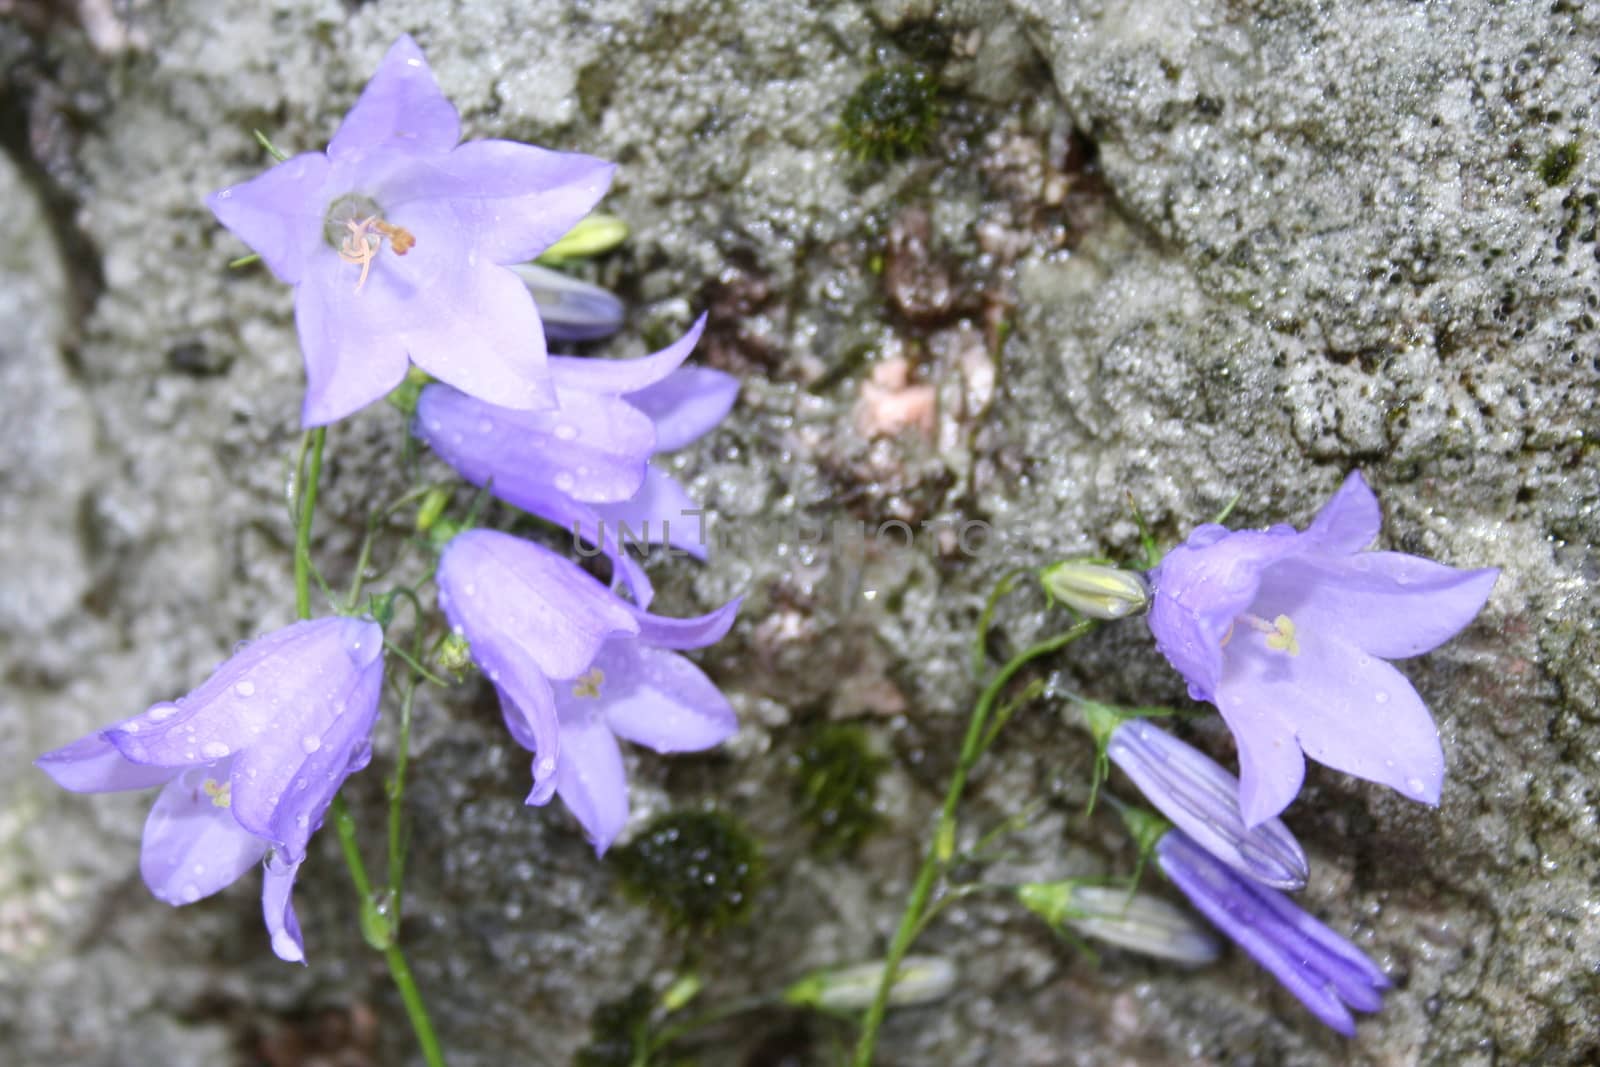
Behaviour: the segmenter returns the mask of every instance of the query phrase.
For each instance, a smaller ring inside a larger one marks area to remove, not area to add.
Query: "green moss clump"
[[[648,1048],[650,1024],[653,1001],[648,985],[640,984],[622,998],[600,1004],[591,1017],[591,1042],[577,1052],[574,1062],[577,1067],[630,1067],[639,1061],[636,1057],[640,1050]]]
[[[746,918],[763,871],[759,844],[737,820],[715,811],[671,812],[655,820],[640,836],[616,854],[616,863],[627,890],[637,899],[658,911],[674,926],[698,932],[710,932]]]
[[[927,146],[938,127],[941,110],[936,79],[925,67],[908,63],[885,68],[868,75],[847,100],[841,115],[838,133],[845,148],[861,159],[892,159],[902,154],[918,152]]]
[[[1568,142],[1550,149],[1538,162],[1538,173],[1547,186],[1554,187],[1566,184],[1570,179],[1580,159],[1579,149],[1576,142]]]
[[[876,808],[878,780],[889,762],[871,749],[866,730],[854,725],[829,724],[816,731],[798,753],[795,763],[795,798],[802,819],[812,828],[819,851],[827,855],[852,855],[864,839],[880,825],[881,817]]]

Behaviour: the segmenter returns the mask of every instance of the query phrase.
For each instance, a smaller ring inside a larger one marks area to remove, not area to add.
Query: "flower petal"
[[[519,410],[551,409],[557,406],[554,388],[549,378],[544,334],[532,296],[512,272],[481,259],[474,263],[470,257],[461,271],[439,278],[434,286],[418,297],[419,312],[412,317],[403,335],[404,346],[414,363],[438,379],[488,403]]]
[[[324,225],[328,197],[324,194],[330,168],[329,158],[318,151],[296,155],[248,181],[221,190],[206,197],[206,203],[221,224],[257,253],[279,280],[292,285],[300,282],[306,261],[320,248],[325,248]]]
[[[1148,623],[1161,652],[1187,680],[1190,695],[1198,700],[1212,700],[1223,674],[1222,649],[1238,615],[1247,610],[1255,599],[1262,572],[1267,566],[1297,549],[1298,534],[1286,527],[1263,531],[1221,532],[1221,526],[1198,527],[1186,542],[1170,551],[1150,574],[1153,601]]]
[[[651,614],[640,608],[623,605],[637,621],[639,628],[638,634],[641,641],[660,648],[681,650],[705,647],[719,641],[732,626],[743,597],[738,597],[712,612],[698,617],[675,618]]]
[[[404,379],[408,366],[405,348],[395,335],[394,322],[404,296],[394,290],[392,280],[379,265],[359,294],[355,289],[360,269],[331,254],[311,257],[304,278],[295,291],[295,321],[307,375],[307,388],[303,403],[302,426],[308,428],[331,424],[385,396]]]
[[[1320,510],[1301,537],[1303,545],[1324,553],[1345,554],[1358,552],[1369,547],[1377,537],[1381,524],[1381,512],[1375,495],[1358,470],[1350,473],[1338,491]]]
[[[396,148],[418,154],[443,154],[455,147],[460,137],[459,117],[454,105],[443,95],[419,47],[409,35],[403,35],[396,40],[328,145],[328,156],[339,159],[379,148]]]
[[[698,751],[718,745],[738,730],[736,713],[716,685],[696,665],[677,653],[651,647],[631,637],[607,642],[592,665],[600,674],[591,689],[581,684],[561,689],[555,694],[564,719],[596,706],[612,731],[620,737],[662,753]]]
[[[546,678],[570,679],[585,671],[607,637],[615,633],[638,633],[639,627],[628,607],[574,563],[537,544],[492,530],[474,529],[455,536],[441,555],[438,573],[441,606],[453,625],[459,626],[472,646],[474,659],[495,679],[494,672],[505,668],[519,650]]]
[[[741,383],[731,375],[708,367],[681,367],[656,384],[630,394],[625,398],[655,421],[658,452],[670,452],[686,446],[716,427],[727,416],[738,396]]]
[[[1499,569],[1459,570],[1421,557],[1389,552],[1362,552],[1348,556],[1306,556],[1284,560],[1266,570],[1254,610],[1267,619],[1283,614],[1292,618],[1301,634],[1336,633],[1373,655],[1393,660],[1418,655],[1434,649],[1466,627],[1482,609],[1498,577]]]
[[[704,560],[709,552],[703,524],[706,513],[678,481],[652,465],[645,472],[641,487],[629,498],[617,503],[596,503],[592,509],[598,519],[624,543],[667,544],[698,559]],[[599,541],[598,524],[583,527],[587,539],[594,543]]]
[[[551,375],[560,389],[619,395],[648,388],[662,381],[675,372],[692,352],[703,332],[707,317],[703,313],[684,335],[667,347],[653,354],[633,359],[619,360],[573,357],[555,357],[551,359]]]
[[[265,865],[262,888],[262,902],[264,921],[269,932],[272,950],[281,959],[287,962],[305,963],[304,943],[292,902],[292,893],[300,863],[288,861],[274,850],[268,854]]]
[[[414,433],[465,478],[480,487],[492,484],[493,495],[538,515],[543,501],[551,495],[565,495],[582,502],[624,501],[639,490],[655,440],[652,421],[618,397],[557,387],[558,412],[515,411],[484,403],[445,385],[426,386],[419,397]]]
[[[179,772],[173,768],[136,764],[126,759],[105,737],[102,731],[97,732],[43,755],[34,764],[49,775],[59,786],[76,792],[91,793],[143,789],[167,783]]]
[[[559,152],[511,141],[488,139],[467,142],[426,167],[399,169],[386,178],[376,195],[385,206],[429,200],[449,210],[463,241],[493,263],[507,265],[532,260],[573,228],[597,204],[609,187],[616,165],[587,155]]]
[[[1235,739],[1239,754],[1240,774],[1239,804],[1246,828],[1254,828],[1283,811],[1296,797],[1304,778],[1304,759],[1293,727],[1287,720],[1287,709],[1278,703],[1279,693],[1262,685],[1256,673],[1241,665],[1241,657],[1230,655],[1226,671],[1216,694],[1216,704]]]
[[[562,736],[556,790],[566,806],[584,828],[598,855],[603,854],[626,824],[629,808],[626,774],[616,739],[600,716],[592,712],[561,719]]]
[[[225,760],[222,764],[190,768],[171,781],[159,794],[145,824],[141,854],[141,873],[151,892],[163,902],[176,906],[192,903],[220,890],[254,867],[266,852],[269,843],[241,827],[231,814],[226,789],[228,770]]]
[[[533,806],[541,806],[549,802],[556,786],[555,775],[560,753],[559,720],[549,681],[528,664],[520,663],[501,673],[501,680],[495,687],[500,700],[503,718],[514,739],[535,756],[531,768],[534,784],[524,803]]]

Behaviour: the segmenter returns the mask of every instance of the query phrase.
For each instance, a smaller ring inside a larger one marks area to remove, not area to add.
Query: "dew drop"
[[[1419,778],[1412,777],[1406,780],[1406,787],[1412,793],[1419,796],[1423,795],[1425,790],[1425,783]]]
[[[304,752],[310,754],[319,750],[322,744],[321,739],[315,735],[307,734],[301,739],[301,746]]]
[[[430,431],[435,432],[440,431],[441,427],[440,421],[436,419],[430,419],[427,424]]]
[[[463,591],[466,596],[471,597],[476,595],[476,586],[472,583],[468,583],[463,587]]]
[[[256,690],[254,683],[248,680],[242,680],[235,685],[234,690],[241,697],[248,697],[253,696]]]
[[[224,200],[231,199],[233,194],[232,188],[223,190],[218,194],[218,198]]]
[[[556,474],[553,480],[555,487],[562,492],[569,492],[575,487],[575,479],[571,473],[563,471]]]
[[[1389,700],[1389,694],[1385,691],[1379,691],[1374,693],[1373,698],[1374,702],[1379,705],[1386,704]]]
[[[124,733],[133,734],[138,733],[141,727],[139,721],[129,721],[120,728]]]
[[[176,704],[166,703],[152,706],[147,713],[147,718],[154,723],[164,722],[174,716],[179,710]]]
[[[477,424],[477,429],[480,434],[486,434],[491,433],[494,427],[492,421],[488,419],[482,419]]]
[[[185,903],[192,903],[200,899],[201,894],[198,885],[194,883],[188,883],[182,888],[181,895]]]
[[[555,434],[558,439],[566,441],[570,441],[576,438],[578,431],[576,427],[569,424],[559,424],[555,430]]]
[[[302,813],[296,816],[296,822],[297,826],[304,828],[309,825],[309,815]]]
[[[202,745],[200,750],[202,755],[209,759],[220,759],[227,756],[230,751],[229,746],[221,742],[211,741]]]

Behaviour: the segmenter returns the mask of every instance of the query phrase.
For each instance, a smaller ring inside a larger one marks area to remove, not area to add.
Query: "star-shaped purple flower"
[[[616,737],[621,737],[663,753],[703,750],[719,744],[738,729],[733,709],[714,684],[677,650],[704,647],[720,639],[732,624],[739,605],[738,599],[703,617],[676,619],[653,615],[620,600],[579,566],[539,545],[482,528],[459,534],[446,546],[439,563],[440,605],[457,631],[469,641],[473,658],[497,689],[508,728],[519,743],[535,754],[530,805],[542,805],[558,793],[602,854],[625,824],[629,810],[626,777]]]
[[[1187,681],[1191,697],[1216,703],[1240,749],[1240,802],[1247,826],[1255,826],[1284,810],[1304,780],[1303,755],[1350,774],[1393,787],[1414,799],[1437,805],[1445,767],[1437,732],[1426,706],[1406,678],[1386,661],[1426,653],[1466,627],[1482,608],[1498,575],[1498,569],[1460,570],[1401,553],[1368,551],[1380,528],[1379,503],[1356,471],[1303,532],[1282,524],[1265,531],[1230,531],[1214,523],[1199,527],[1152,571],[1153,605],[1148,621],[1161,651]]]
[[[639,604],[647,607],[651,596],[649,579],[624,550],[623,538],[668,545],[704,559],[697,504],[677,480],[647,463],[652,455],[686,446],[718,424],[731,408],[739,390],[737,379],[713,369],[681,366],[698,341],[706,322],[703,315],[684,337],[662,351],[632,361],[553,357],[549,360],[558,408],[548,412],[513,411],[482,402],[444,385],[429,385],[419,397],[413,432],[470,482],[491,488],[493,495],[601,546]]]
[[[326,149],[295,156],[248,182],[221,190],[206,200],[218,220],[256,251],[279,279],[295,287],[295,317],[309,380],[301,419],[307,427],[331,423],[383,396],[403,380],[410,360],[440,380],[500,406],[524,410],[554,406],[546,365],[545,339],[533,297],[507,265],[529,261],[561,237],[594,206],[609,185],[614,166],[586,155],[561,153],[503,140],[460,141],[459,114],[441,93],[415,41],[404,35],[396,41]]]
[[[174,906],[193,903],[226,887],[266,858],[262,905],[274,952],[286,961],[303,962],[305,949],[289,897],[309,840],[346,777],[366,765],[381,691],[383,636],[377,623],[337,617],[296,623],[247,644],[188,696],[154,705],[145,712],[44,755],[35,762],[61,786],[77,792],[109,792],[163,786],[145,824],[140,871],[155,897]]]

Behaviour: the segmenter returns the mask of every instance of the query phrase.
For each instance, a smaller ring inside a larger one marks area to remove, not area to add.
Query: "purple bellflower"
[[[515,411],[486,404],[446,385],[429,385],[419,395],[414,432],[467,480],[515,506],[563,527],[604,550],[640,606],[648,606],[652,589],[641,567],[624,552],[622,526],[641,542],[664,543],[702,559],[707,554],[697,519],[701,513],[682,485],[647,462],[652,454],[682,447],[712,429],[730,410],[738,391],[737,379],[713,369],[680,367],[698,341],[706,321],[703,316],[684,337],[656,354],[628,361],[554,357],[549,362],[559,408],[550,412]]]
[[[469,641],[474,659],[498,690],[505,721],[515,740],[535,754],[529,805],[542,805],[557,793],[602,854],[625,824],[628,813],[627,781],[616,736],[664,753],[704,750],[723,742],[738,729],[735,715],[727,700],[700,669],[674,651],[708,646],[721,638],[731,626],[740,602],[736,600],[705,616],[684,619],[660,618],[624,602],[575,564],[539,545],[481,528],[456,535],[445,548],[439,564],[440,605],[458,633]]]
[[[1269,819],[1252,828],[1246,828],[1238,803],[1238,780],[1204,754],[1157,727],[1144,717],[1127,718],[1111,734],[1106,755],[1128,775],[1154,807],[1193,840],[1239,874],[1280,890],[1301,890],[1306,884],[1309,864],[1298,842],[1278,818]]]
[[[258,177],[209,196],[207,203],[221,223],[258,253],[275,276],[295,289],[295,318],[309,381],[301,418],[308,428],[336,421],[386,394],[405,378],[409,359],[435,377],[478,397],[515,409],[549,408],[555,402],[546,367],[545,337],[532,294],[507,266],[532,259],[562,236],[594,206],[609,185],[614,166],[597,159],[501,140],[461,142],[458,112],[441,93],[419,48],[408,35],[397,39],[325,151],[297,154]]]
[[[1283,524],[1264,531],[1230,531],[1215,523],[1200,526],[1150,573],[1154,601],[1148,623],[1163,654],[1186,679],[1191,697],[1216,704],[1239,746],[1241,807],[1248,827],[1282,812],[1298,792],[1304,776],[1304,756],[1434,805],[1439,799],[1445,765],[1437,731],[1426,706],[1406,678],[1386,661],[1428,652],[1464,628],[1482,608],[1498,575],[1498,569],[1458,570],[1420,557],[1367,550],[1381,527],[1378,502],[1357,471],[1353,472],[1303,533]]]
[[[144,828],[140,870],[153,895],[174,907],[194,902],[223,889],[266,858],[262,906],[274,953],[286,961],[304,962],[304,946],[290,897],[308,843],[345,778],[367,764],[381,689],[383,633],[376,623],[341,616],[295,623],[246,645],[185,698],[153,705],[143,713],[42,756],[35,762],[61,786],[77,792],[107,792],[162,787]]]
[[[1156,843],[1155,853],[1161,870],[1204,916],[1269,971],[1325,1024],[1346,1036],[1355,1033],[1351,1009],[1368,1013],[1379,1009],[1390,981],[1359,949],[1276,891],[1238,874],[1179,830],[1171,830]]]

